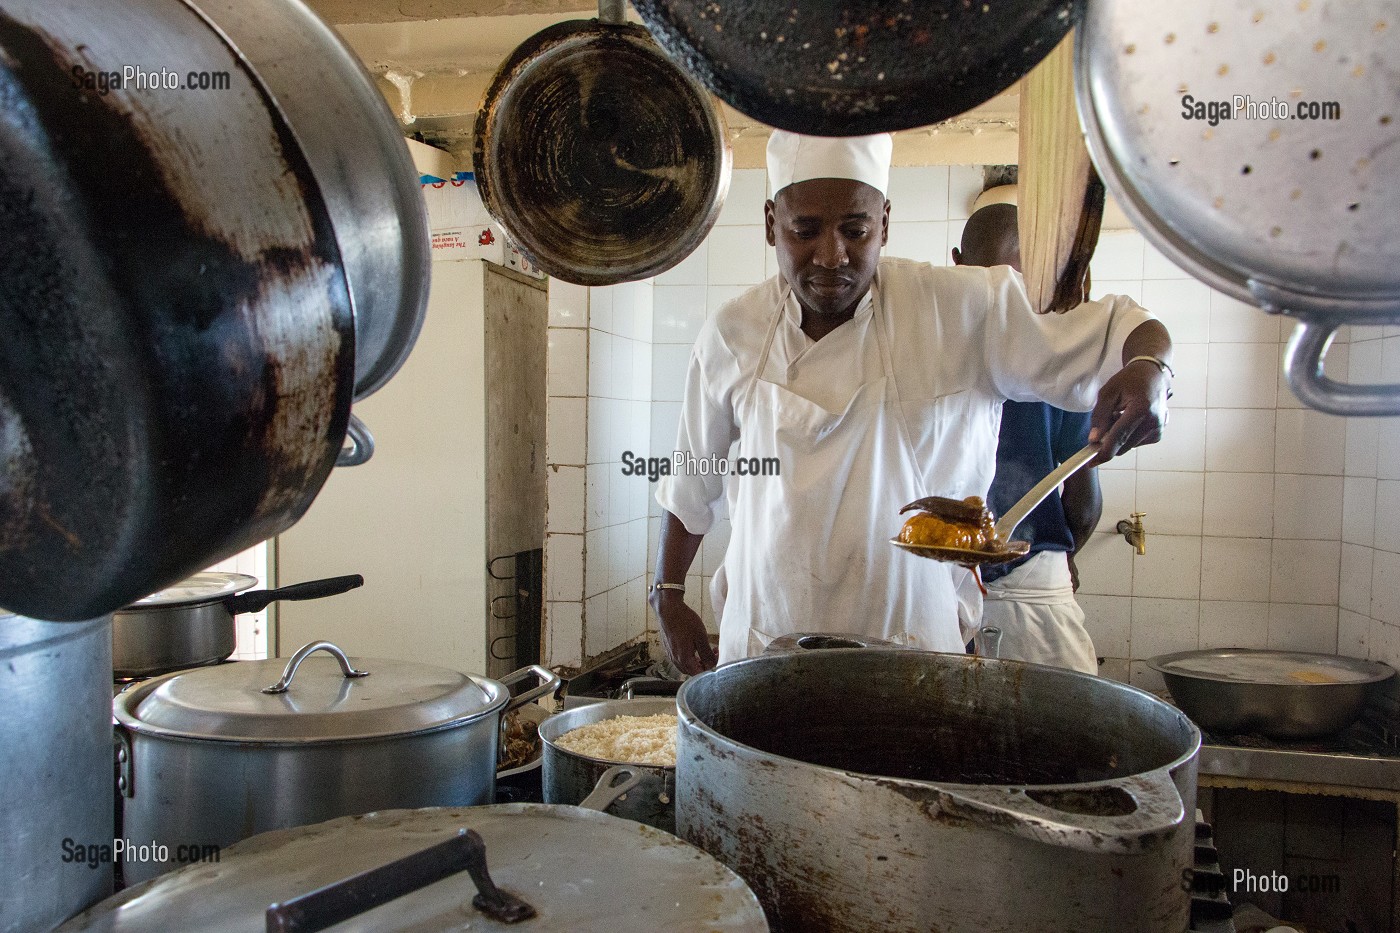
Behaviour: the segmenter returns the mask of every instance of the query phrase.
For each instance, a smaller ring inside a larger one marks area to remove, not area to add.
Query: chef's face
[[[878,190],[866,183],[845,179],[813,179],[788,186],[764,206],[768,243],[776,247],[780,271],[805,310],[821,315],[842,315],[852,312],[869,287],[876,270],[881,249],[887,242],[890,204]]]

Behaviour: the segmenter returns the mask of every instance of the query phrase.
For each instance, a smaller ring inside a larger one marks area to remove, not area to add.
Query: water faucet
[[[1146,555],[1146,531],[1142,521],[1147,513],[1135,512],[1131,515],[1131,521],[1121,520],[1117,522],[1116,529],[1135,550],[1137,555]]]

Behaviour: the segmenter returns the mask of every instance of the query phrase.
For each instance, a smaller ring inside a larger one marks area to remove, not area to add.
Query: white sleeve
[[[1110,296],[1081,305],[1063,314],[1036,314],[1031,308],[1022,279],[1006,266],[988,270],[989,309],[984,337],[985,360],[996,391],[1015,401],[1043,401],[1069,411],[1091,411],[1103,384],[1122,368],[1122,349],[1131,331],[1154,317],[1126,296]]]
[[[681,417],[676,437],[675,452],[692,454],[696,459],[715,457],[721,460],[727,459],[732,444],[739,436],[733,409],[733,391],[723,391],[717,383],[732,384],[727,377],[734,368],[728,349],[724,347],[712,322],[707,322],[690,357]],[[710,530],[724,495],[723,478],[712,471],[705,475],[671,475],[660,478],[655,499],[665,509],[678,517],[691,534],[703,535]]]

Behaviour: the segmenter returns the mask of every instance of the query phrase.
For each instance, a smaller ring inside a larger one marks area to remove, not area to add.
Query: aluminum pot
[[[598,933],[651,933],[662,930],[755,933],[768,930],[758,899],[735,873],[676,837],[608,814],[610,800],[629,790],[636,773],[620,767],[607,774],[595,794],[578,807],[521,803],[474,807],[384,811],[262,834],[220,853],[218,866],[193,865],[134,887],[72,919],[60,932],[145,933],[150,930],[195,929],[209,933],[240,933],[253,929],[432,930]],[[523,900],[534,914],[506,920],[486,913],[477,898],[488,897],[506,907]]]
[[[112,637],[112,673],[115,678],[147,677],[224,660],[232,654],[236,645],[235,615],[260,611],[273,601],[314,599],[339,594],[364,584],[361,575],[350,575],[302,583],[274,589],[246,592],[257,580],[245,574],[202,572],[113,614]]]
[[[611,761],[588,756],[559,747],[557,740],[564,734],[577,728],[621,716],[646,716],[677,713],[675,698],[654,697],[606,701],[580,706],[551,716],[542,723],[539,730],[543,745],[543,795],[546,803],[578,804],[591,793],[603,774],[613,766],[623,764],[643,775],[640,785],[610,807],[613,814],[675,833],[676,768],[670,767]]]
[[[124,864],[127,881],[142,881],[171,868],[181,856],[179,845],[224,846],[260,832],[381,809],[473,805],[490,802],[493,796],[501,718],[507,710],[558,689],[558,676],[536,664],[514,672],[500,682],[418,663],[350,658],[329,642],[304,646],[288,660],[246,661],[173,673],[131,687],[114,698],[124,838],[137,845],[165,846],[164,859]],[[539,685],[512,698],[507,686],[535,676]],[[332,657],[310,657],[321,650]]]
[[[1143,691],[1103,679],[1039,665],[919,651],[866,648],[822,650],[747,659],[692,678],[679,693],[677,820],[679,834],[728,864],[755,889],[775,930],[874,931],[938,930],[942,933],[1073,930],[1077,933],[1182,933],[1188,926],[1199,732],[1184,714]]]
[[[70,623],[45,622],[0,612],[0,755],[0,785],[5,788],[5,805],[0,810],[0,876],[6,879],[7,894],[0,896],[0,931],[19,933],[48,929],[111,893],[113,881],[111,858],[102,859],[102,846],[110,847],[113,839],[112,776],[112,740],[110,728],[110,618]]]

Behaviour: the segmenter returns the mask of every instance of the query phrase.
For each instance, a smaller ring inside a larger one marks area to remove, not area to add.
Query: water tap
[[[1116,525],[1116,530],[1123,535],[1126,541],[1133,546],[1137,555],[1146,555],[1146,531],[1142,521],[1146,513],[1134,512],[1131,516],[1132,521],[1120,520]]]

